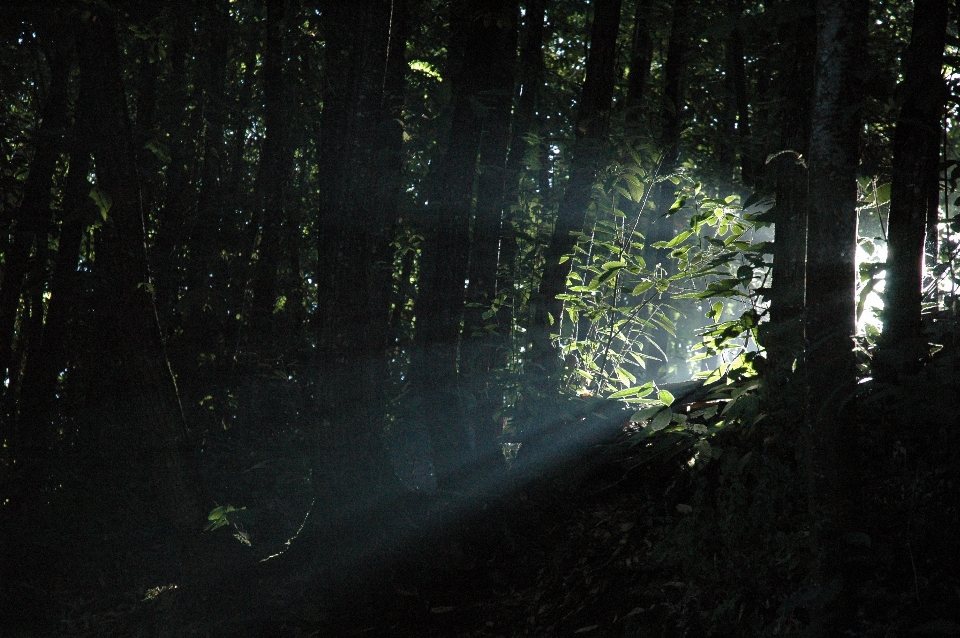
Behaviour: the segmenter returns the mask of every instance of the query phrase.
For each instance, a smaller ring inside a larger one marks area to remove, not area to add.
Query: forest
[[[497,637],[626,636],[960,636],[960,401],[960,128],[960,8],[950,0],[153,0],[3,0],[0,17],[0,637],[335,636]]]

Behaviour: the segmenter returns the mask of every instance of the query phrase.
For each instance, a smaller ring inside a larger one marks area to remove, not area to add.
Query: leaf
[[[635,397],[639,398],[648,395],[653,392],[652,383],[647,383],[642,385],[624,389],[616,392],[608,396],[609,399],[615,399],[627,397]]]
[[[654,432],[659,431],[667,427],[672,422],[673,412],[668,408],[663,408],[650,422],[648,426],[650,430]]]
[[[640,283],[633,289],[632,294],[635,295],[639,295],[645,292],[654,286],[656,282],[648,280]]]
[[[628,371],[621,366],[617,366],[615,371],[619,379],[620,378],[622,382],[627,383],[636,383],[636,377]]]
[[[204,527],[204,531],[210,532],[220,528],[229,524],[226,517],[221,517],[210,522]]]
[[[718,322],[723,310],[723,302],[719,301],[712,304],[710,312],[706,315],[711,318],[714,322]]]
[[[680,195],[677,199],[672,205],[665,215],[668,216],[673,214],[680,210],[683,207],[687,200],[687,195]]]
[[[887,183],[877,187],[876,192],[876,200],[873,204],[880,205],[884,204],[890,201],[891,197],[891,183]]]
[[[410,69],[421,73],[439,82],[443,81],[442,76],[436,68],[428,62],[420,60],[413,60],[408,63]]]
[[[684,241],[694,232],[692,230],[688,230],[681,233],[675,237],[665,244],[664,248],[672,248]]]
[[[673,395],[669,391],[665,390],[660,390],[658,394],[658,398],[664,405],[669,406],[673,403],[675,399]]]
[[[171,162],[171,158],[169,154],[164,151],[156,142],[151,141],[146,143],[143,148],[152,152],[162,163],[167,164]]]
[[[106,192],[95,186],[89,193],[89,197],[94,201],[100,211],[101,216],[104,222],[108,219],[108,214],[112,206],[112,198]]]
[[[631,198],[634,202],[639,203],[642,201],[644,190],[644,186],[636,176],[628,173],[624,178],[630,191]]]

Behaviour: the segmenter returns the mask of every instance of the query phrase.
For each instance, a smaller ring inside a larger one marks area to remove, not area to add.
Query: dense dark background
[[[960,632],[956,436],[960,378],[957,359],[957,6],[950,1],[742,0],[392,0],[6,1],[0,13],[0,636],[623,635],[955,635]]]

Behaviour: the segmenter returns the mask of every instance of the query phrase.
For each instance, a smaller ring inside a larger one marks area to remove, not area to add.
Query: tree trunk
[[[664,157],[660,174],[665,174],[675,169],[679,160],[679,150],[681,127],[681,113],[684,105],[683,98],[682,81],[689,45],[690,0],[674,0],[673,5],[673,17],[671,31],[663,73],[663,89],[661,105],[661,146]],[[670,192],[664,201],[672,198],[672,187],[665,186]],[[658,209],[658,215],[663,212]]]
[[[0,284],[0,376],[8,379],[8,392],[18,387],[17,371],[11,369],[13,358],[13,345],[16,338],[15,327],[24,279],[29,267],[31,253],[40,231],[49,225],[48,220],[52,215],[50,207],[54,173],[59,154],[62,150],[61,139],[67,123],[68,95],[68,81],[71,64],[64,34],[49,24],[44,24],[41,31],[48,39],[46,53],[50,71],[50,85],[37,128],[34,154],[24,188],[21,205],[14,217],[13,242],[5,252],[2,284]],[[9,423],[12,415],[3,415],[4,422]]]
[[[896,123],[893,144],[894,150],[888,235],[887,271],[883,314],[882,357],[878,362],[878,372],[888,374],[897,370],[914,371],[925,353],[921,332],[921,312],[924,257],[924,242],[929,211],[936,208],[939,200],[938,186],[940,125],[947,94],[942,75],[948,8],[947,0],[917,0],[914,7],[911,41],[905,56],[900,94],[903,101]]]
[[[816,78],[810,137],[805,337],[806,398],[805,403],[809,449],[810,506],[814,521],[814,579],[822,594],[813,626],[823,635],[841,635],[856,618],[852,597],[856,584],[848,547],[843,547],[844,539],[863,520],[854,514],[857,502],[854,496],[855,477],[849,465],[854,465],[855,425],[853,406],[856,382],[854,347],[856,293],[857,187],[861,96],[859,75],[864,59],[869,11],[867,0],[817,0],[818,29]],[[831,600],[830,591],[842,592]]]
[[[803,324],[807,239],[807,166],[810,132],[810,117],[813,101],[816,43],[816,30],[809,27],[816,19],[815,0],[791,0],[797,17],[781,26],[778,36],[783,50],[780,65],[782,108],[780,112],[780,154],[774,161],[777,178],[776,185],[774,259],[769,331],[764,343],[772,368],[784,373],[801,354],[803,347]]]
[[[651,34],[651,21],[652,2],[648,0],[638,0],[635,12],[627,86],[626,111],[629,121],[638,125],[644,103],[646,90],[653,58],[653,40]]]
[[[127,481],[148,481],[161,514],[176,528],[192,528],[196,523],[196,510],[185,456],[187,433],[170,371],[165,361],[147,278],[142,209],[139,204],[135,160],[113,16],[104,9],[93,8],[81,26],[78,48],[81,88],[99,97],[91,103],[91,114],[87,124],[95,158],[97,188],[112,201],[107,218],[98,238],[95,267],[101,281],[97,317],[99,342],[86,345],[89,350],[103,353],[103,365],[96,385],[104,411],[101,417],[104,436],[93,442],[99,454],[121,461]]]
[[[188,56],[190,27],[187,15],[178,11],[172,21],[170,43],[167,54],[170,67],[163,84],[164,104],[164,120],[171,140],[164,185],[165,197],[162,203],[156,235],[152,244],[151,259],[156,274],[155,285],[157,300],[161,316],[168,316],[176,304],[180,283],[179,264],[175,254],[182,240],[183,227],[187,218],[188,203],[190,150],[193,138],[192,115],[187,115],[190,98],[187,85],[186,60]]]
[[[586,75],[575,125],[575,142],[571,150],[570,177],[560,205],[550,244],[545,252],[545,266],[536,297],[533,340],[532,376],[543,378],[542,390],[549,395],[559,369],[559,355],[551,340],[550,333],[558,328],[563,306],[556,296],[565,290],[571,261],[560,263],[561,257],[572,252],[577,239],[572,233],[582,231],[591,201],[593,185],[602,164],[609,124],[615,78],[616,39],[619,27],[621,8],[621,0],[599,0],[595,5],[586,70]]]
[[[545,36],[545,20],[547,0],[532,0],[527,3],[525,17],[525,35],[519,58],[519,94],[513,119],[507,167],[507,184],[499,262],[500,266],[498,288],[502,292],[513,289],[515,282],[515,263],[518,249],[513,206],[518,203],[521,193],[520,180],[530,146],[525,137],[539,130],[540,124],[537,117],[537,109],[544,78],[543,44]],[[498,314],[498,329],[506,347],[513,324],[513,300],[512,295]]]
[[[281,229],[285,222],[284,194],[288,185],[291,157],[287,142],[287,131],[283,59],[286,31],[286,0],[267,0],[267,18],[265,24],[265,41],[263,61],[264,113],[265,134],[255,186],[255,200],[261,208],[259,219],[260,234],[251,312],[253,341],[268,348],[275,344],[270,328],[278,294],[278,270],[282,256]]]
[[[76,123],[69,151],[70,165],[64,188],[63,210],[55,265],[49,286],[50,296],[45,324],[40,343],[34,346],[25,368],[19,403],[18,426],[20,444],[26,456],[41,458],[50,442],[52,418],[57,405],[55,397],[58,374],[68,366],[67,351],[72,304],[78,283],[77,264],[87,218],[93,205],[89,197],[90,187],[88,176],[91,167],[89,142],[86,136],[87,126],[83,124],[89,112],[89,92],[82,87],[76,111]]]
[[[740,23],[744,17],[743,0],[728,0],[729,17],[736,21],[727,38],[725,50],[726,64],[726,74],[728,99],[732,99],[734,103],[736,140],[740,162],[741,181],[746,186],[750,187],[754,185],[758,167],[751,153],[750,122],[745,61],[744,56],[744,36]]]
[[[458,348],[465,297],[464,289],[470,249],[469,228],[479,150],[483,134],[483,122],[476,104],[483,99],[488,87],[501,84],[502,62],[492,50],[490,42],[504,39],[509,30],[500,28],[505,18],[510,25],[514,21],[506,12],[509,5],[502,0],[474,0],[454,7],[451,17],[450,65],[455,71],[451,78],[453,101],[452,125],[446,150],[428,180],[428,200],[422,223],[425,238],[421,256],[418,298],[415,305],[416,329],[410,370],[411,400],[406,407],[417,414],[413,419],[428,426],[437,478],[442,482],[452,479],[472,453],[475,441],[463,414],[461,403],[463,399],[458,383]]]
[[[492,414],[502,406],[502,391],[490,376],[501,359],[496,350],[504,345],[494,332],[486,329],[485,324],[496,327],[496,320],[483,314],[491,309],[500,292],[498,288],[498,268],[504,228],[506,162],[510,135],[510,124],[517,59],[517,33],[519,8],[517,0],[501,0],[492,20],[496,39],[487,43],[493,54],[478,92],[479,124],[481,128],[476,206],[471,240],[461,361],[470,394],[477,407],[467,412],[479,451],[493,447],[499,432]]]
[[[388,378],[386,354],[389,335],[389,295],[392,285],[392,231],[396,222],[401,179],[402,128],[399,124],[403,90],[407,33],[406,4],[398,0],[376,0],[359,11],[332,1],[325,12],[328,94],[324,97],[319,155],[322,159],[320,227],[320,306],[318,310],[317,399],[322,415],[319,473],[325,477],[318,498],[324,509],[316,530],[337,554],[327,557],[345,573],[354,569],[371,534],[380,527],[381,506],[393,478],[381,442],[384,414],[384,380]]]

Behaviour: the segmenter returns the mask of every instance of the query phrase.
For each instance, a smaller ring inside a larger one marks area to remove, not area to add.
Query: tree
[[[519,7],[516,0],[503,3],[489,20],[496,20],[497,28],[493,33],[498,39],[487,44],[493,53],[482,88],[478,92],[476,105],[481,133],[478,155],[476,202],[470,248],[461,360],[470,393],[477,404],[476,408],[467,412],[478,449],[488,450],[494,447],[498,433],[494,413],[502,405],[502,392],[492,382],[492,373],[502,358],[496,351],[504,345],[493,332],[485,328],[485,314],[492,309],[500,293],[499,273],[501,246],[509,229],[503,224],[505,206],[506,164],[511,136],[511,114],[516,73]]]
[[[82,89],[100,97],[92,104],[89,122],[98,192],[107,220],[97,240],[96,269],[102,283],[97,293],[98,322],[88,351],[103,353],[105,363],[93,388],[101,402],[105,426],[89,433],[87,443],[104,456],[120,459],[123,474],[143,480],[144,469],[155,489],[161,512],[175,527],[192,527],[196,514],[186,450],[189,439],[170,370],[164,358],[146,263],[143,232],[143,215],[138,198],[134,156],[113,13],[100,8],[83,15],[78,43],[78,56]]]
[[[321,267],[319,286],[322,293],[315,318],[317,351],[314,363],[316,403],[322,407],[317,470],[331,479],[322,483],[319,494],[324,513],[313,525],[323,525],[321,540],[344,550],[361,544],[370,519],[377,516],[377,490],[386,490],[391,476],[380,440],[385,396],[386,361],[390,294],[391,232],[396,222],[401,170],[399,150],[403,134],[399,121],[406,61],[404,55],[407,37],[406,5],[402,2],[386,0],[369,3],[363,11],[331,2],[323,22],[329,86],[323,105],[319,154],[321,165],[318,253]]]
[[[284,224],[284,196],[290,177],[291,153],[287,146],[287,116],[284,74],[284,44],[286,28],[286,0],[268,0],[264,39],[263,76],[265,140],[263,144],[255,187],[256,198],[262,201],[258,222],[259,230],[257,272],[253,287],[252,320],[256,339],[268,338],[272,331],[268,327],[277,303],[277,273],[281,256],[281,228]]]
[[[556,296],[564,291],[570,267],[569,261],[561,262],[561,257],[572,252],[577,239],[574,233],[582,232],[592,196],[592,189],[603,159],[609,125],[615,79],[616,40],[620,22],[621,0],[601,0],[595,4],[585,76],[574,129],[575,140],[570,152],[570,177],[560,203],[550,243],[544,253],[545,264],[536,298],[534,325],[532,338],[534,353],[532,362],[536,369],[532,373],[547,379],[555,379],[559,358],[550,338],[550,332],[561,318],[563,304]],[[549,392],[549,383],[542,387]]]
[[[412,410],[429,428],[435,468],[442,482],[461,469],[475,447],[475,434],[469,431],[460,406],[458,348],[465,297],[464,289],[471,246],[469,232],[478,159],[484,134],[483,124],[496,122],[497,131],[487,131],[492,147],[487,152],[492,166],[502,162],[508,124],[503,121],[508,94],[503,93],[513,82],[512,51],[504,52],[488,45],[492,41],[516,48],[516,3],[499,0],[478,0],[452,8],[449,62],[453,70],[451,78],[452,103],[451,126],[444,153],[432,168],[427,185],[427,200],[422,223],[425,238],[420,263],[420,279],[415,309],[417,321],[410,371],[411,396],[420,407]],[[500,208],[494,191],[502,189],[502,175],[488,172],[482,179],[484,200],[477,237],[480,263],[476,265],[486,297],[495,281],[493,261],[493,244],[499,240]],[[484,100],[497,99],[488,117],[483,117]]]
[[[816,19],[815,4],[812,0],[794,0],[788,5],[790,18],[779,27],[778,34],[782,48],[779,59],[781,104],[779,112],[780,128],[780,146],[775,161],[776,177],[774,268],[771,295],[771,336],[764,342],[775,371],[782,365],[791,365],[802,350],[806,252],[807,248],[807,166],[810,132],[810,116],[813,105],[813,99],[816,41],[816,31],[806,26]]]
[[[929,210],[936,210],[939,200],[940,123],[947,95],[942,76],[942,71],[948,12],[948,3],[943,0],[919,0],[915,3],[911,39],[903,63],[903,80],[898,90],[902,102],[893,139],[893,161],[886,285],[884,296],[884,325],[878,369],[888,375],[894,370],[913,371],[925,353],[921,332],[922,285],[924,266],[924,240]]]
[[[857,380],[853,338],[855,331],[857,216],[857,170],[859,158],[860,100],[857,74],[864,60],[869,5],[865,0],[821,1],[817,2],[817,66],[810,134],[804,342],[806,379],[805,407],[809,442],[809,468],[811,509],[814,515],[816,560],[813,574],[825,602],[838,582],[843,594],[830,610],[828,602],[815,624],[821,623],[823,635],[835,635],[856,617],[844,604],[850,604],[854,585],[842,539],[859,522],[853,514],[855,475],[845,463],[852,460],[855,437],[852,409]]]
[[[71,67],[68,47],[61,23],[51,17],[41,21],[39,30],[50,72],[48,94],[45,100],[36,134],[35,149],[19,208],[13,215],[12,241],[5,251],[2,285],[0,285],[0,373],[8,380],[7,393],[14,392],[19,384],[19,371],[13,368],[13,348],[16,341],[14,328],[20,304],[24,279],[34,261],[30,258],[34,247],[45,240],[52,216],[50,208],[51,200],[51,188],[63,134],[68,124],[68,79]],[[4,422],[11,423],[14,415],[2,415]]]
[[[748,101],[746,71],[744,56],[744,36],[741,24],[744,18],[744,9],[742,0],[729,0],[728,5],[731,18],[735,21],[729,33],[725,44],[727,92],[732,108],[728,108],[732,130],[729,138],[735,139],[739,154],[741,180],[745,186],[752,187],[756,184],[758,168],[752,154],[750,126],[750,110]]]
[[[651,33],[651,17],[652,3],[647,0],[639,0],[636,6],[631,44],[631,50],[627,88],[626,111],[635,118],[643,107],[653,59],[654,45]]]

